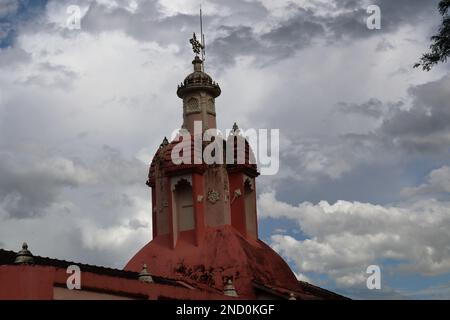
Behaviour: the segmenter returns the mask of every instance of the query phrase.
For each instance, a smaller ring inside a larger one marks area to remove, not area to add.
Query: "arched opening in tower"
[[[256,217],[256,201],[255,194],[252,182],[250,179],[246,179],[244,185],[244,192],[245,212],[245,216],[247,232],[252,235],[256,237],[257,236]]]
[[[193,192],[192,187],[190,183],[184,179],[182,179],[176,184],[175,189],[173,193],[175,206],[174,205],[175,212],[174,216],[176,219],[179,231],[183,231],[192,230],[195,228],[194,211],[193,200]]]

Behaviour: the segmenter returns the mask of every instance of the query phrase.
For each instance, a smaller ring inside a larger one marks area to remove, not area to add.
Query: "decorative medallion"
[[[220,193],[219,192],[214,190],[210,190],[207,195],[207,198],[210,203],[215,204],[218,200],[219,202],[220,197]]]

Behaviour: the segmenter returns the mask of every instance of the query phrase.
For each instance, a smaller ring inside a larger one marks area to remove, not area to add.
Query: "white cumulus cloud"
[[[423,200],[408,204],[400,204],[396,206],[383,206],[366,203],[339,201],[333,204],[323,201],[317,204],[307,202],[294,206],[277,200],[274,191],[259,195],[259,212],[262,217],[285,218],[295,221],[308,239],[299,240],[287,235],[275,235],[271,237],[273,247],[296,265],[299,272],[314,272],[327,275],[342,286],[363,286],[367,278],[366,269],[369,265],[382,263],[387,260],[396,261],[397,265],[388,267],[393,272],[417,273],[423,275],[438,275],[450,272],[450,202],[440,202],[436,200]]]

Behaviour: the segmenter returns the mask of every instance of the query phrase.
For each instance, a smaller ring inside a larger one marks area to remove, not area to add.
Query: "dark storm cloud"
[[[317,202],[324,199],[333,202],[338,200],[361,201],[384,204],[396,202],[402,189],[415,184],[417,177],[425,176],[430,170],[449,164],[450,138],[450,76],[438,80],[411,87],[408,91],[408,101],[386,102],[374,97],[363,103],[342,103],[337,104],[338,114],[333,113],[334,118],[348,122],[338,116],[348,116],[360,118],[349,118],[356,122],[367,119],[373,121],[373,128],[364,133],[350,133],[324,139],[317,139],[310,142],[304,137],[295,135],[295,130],[283,131],[296,144],[290,143],[281,146],[280,173],[278,178],[274,177],[276,187],[281,199],[288,202],[297,201],[308,201]]]
[[[105,31],[120,30],[125,32],[139,41],[154,41],[164,46],[171,44],[180,44],[184,42],[187,44],[187,36],[192,36],[192,32],[198,29],[198,16],[190,15],[178,14],[174,16],[164,17],[162,15],[157,1],[145,1],[139,5],[139,9],[134,13],[120,7],[110,8],[93,1],[81,22],[81,26],[83,31],[98,33]],[[187,45],[182,46],[187,48]]]
[[[376,50],[377,52],[381,52],[390,50],[395,49],[395,47],[392,43],[385,39],[384,39],[378,43]]]
[[[367,116],[376,118],[380,118],[383,114],[383,109],[382,111],[383,104],[380,100],[373,98],[368,101],[362,104],[350,104],[342,102],[338,104],[339,110],[340,111],[347,114],[361,114]]]
[[[360,38],[366,38],[377,34],[377,31],[369,30],[366,25],[366,21],[369,16],[367,13],[365,8],[353,8],[353,10],[349,12],[345,12],[333,18],[328,19],[324,22],[329,32],[329,36],[328,40],[332,42],[339,41],[343,38],[357,39]]]
[[[407,92],[412,101],[409,108],[405,108],[405,103],[401,101],[395,102],[383,102],[377,98],[373,98],[362,104],[357,104],[340,102],[337,106],[340,112],[347,115],[361,115],[382,120],[381,125],[367,134],[347,134],[342,137],[353,144],[358,143],[364,144],[371,143],[389,150],[400,148],[404,151],[416,153],[446,153],[450,151],[450,77],[446,76],[438,80],[412,87]]]
[[[414,100],[411,110],[399,110],[390,117],[384,120],[382,126],[375,133],[381,137],[396,145],[404,148],[409,151],[418,152],[448,152],[450,148],[450,77],[447,76],[439,80],[413,87],[408,91]]]
[[[228,0],[226,1],[218,0],[208,0],[207,5],[210,3],[215,4],[220,8],[219,13],[228,11],[233,13],[232,17],[242,21],[256,20],[266,18],[269,12],[263,5],[261,2],[257,1]]]
[[[339,8],[344,8],[351,11],[342,13],[333,18],[329,19],[325,22],[327,28],[331,33],[333,39],[349,38],[358,39],[383,34],[388,34],[394,31],[404,25],[417,25],[418,21],[423,21],[423,19],[437,13],[437,8],[438,0],[427,1],[419,0],[375,0],[370,4],[379,6],[381,11],[381,30],[371,30],[366,27],[366,21],[371,14],[367,13],[367,7],[363,7],[360,1],[346,1],[341,4],[339,0],[336,2]]]
[[[105,145],[101,148],[101,154],[100,158],[96,163],[95,170],[101,178],[103,183],[107,183],[109,185],[118,185],[122,186],[141,185],[144,183],[147,171],[147,165],[134,157],[130,158],[124,157],[121,151],[116,148]]]
[[[221,26],[219,30],[226,34],[214,39],[210,46],[214,62],[219,63],[223,65],[232,64],[235,58],[241,56],[253,56],[257,57],[257,64],[263,65],[275,59],[282,59],[290,57],[298,50],[309,47],[314,39],[319,39],[325,36],[325,29],[322,22],[322,19],[315,17],[313,12],[299,8],[296,8],[297,13],[293,18],[283,21],[269,31],[261,34],[256,33],[252,27],[248,26],[229,27],[225,26]]]
[[[4,0],[0,2],[0,47],[6,46],[8,42],[8,38],[11,38],[12,33],[14,28],[13,29],[13,24],[11,21],[12,18],[16,13],[19,7],[19,0]]]
[[[306,10],[291,3],[292,11],[296,13],[289,19],[280,21],[278,25],[268,32],[260,34],[256,33],[252,27],[232,27],[221,26],[222,30],[226,31],[226,35],[215,39],[211,46],[214,58],[225,64],[231,63],[236,56],[243,55],[252,55],[263,58],[288,58],[297,51],[310,46],[314,40],[324,39],[331,44],[344,38],[349,39],[360,39],[383,34],[388,34],[404,24],[416,24],[418,19],[423,19],[424,16],[436,13],[430,3],[423,1],[380,1],[372,3],[380,6],[382,17],[382,30],[373,30],[367,29],[366,22],[369,15],[366,7],[361,7],[360,1],[352,1],[336,2],[338,10],[343,9],[350,10],[337,15],[324,18],[311,10]],[[385,50],[394,47],[386,41],[379,45],[379,50]]]
[[[251,26],[233,26],[221,25],[218,29],[220,35],[214,39],[209,46],[213,64],[226,65],[234,63],[235,59],[240,56],[250,56],[257,57],[256,64],[263,66],[276,59],[283,59],[292,56],[296,51],[309,46],[314,39],[323,37],[325,34],[325,30],[323,26],[313,15],[311,11],[300,9],[296,9],[298,13],[296,16],[281,23],[274,27],[269,31],[261,34],[257,33]]]
[[[423,22],[424,18],[432,16],[438,17],[438,6],[439,0],[394,0],[396,1],[388,0],[375,0],[373,4],[379,5],[382,11],[382,16],[383,26],[390,30],[397,28],[402,25],[407,24],[412,25],[416,25],[420,22]],[[441,21],[437,20],[438,24]]]
[[[83,18],[81,23],[83,31],[94,32],[99,32],[111,30],[122,30],[138,40],[145,41],[155,41],[163,45],[174,44],[184,44],[180,47],[187,47],[187,41],[186,36],[191,36],[194,31],[198,31],[199,27],[199,14],[191,15],[178,13],[170,16],[163,16],[161,6],[156,0],[148,0],[139,3],[137,10],[133,13],[120,6],[112,8],[107,7],[94,1],[90,6],[86,14]],[[257,20],[267,17],[267,11],[259,2],[248,2],[240,0],[226,1],[215,1],[223,11],[231,11],[234,19],[242,19]],[[205,29],[211,28],[215,28],[223,18],[219,15],[210,16],[204,13]],[[219,25],[218,28],[227,27],[226,25]]]
[[[47,4],[47,0],[2,0],[0,3],[0,48],[12,46],[22,24],[27,23],[27,21],[32,20],[43,13]]]
[[[19,6],[19,1],[17,0],[2,0],[2,2],[0,4],[0,18],[3,18],[12,14],[14,14],[17,10]]]
[[[0,52],[0,68],[12,68],[16,67],[20,64],[30,62],[31,60],[31,55],[27,52],[24,50],[20,48],[13,48],[9,47],[9,48],[2,49]]]
[[[293,12],[287,20],[281,19],[269,30],[264,32],[256,32],[253,24],[268,17],[270,13],[258,2],[249,2],[238,0],[220,4],[224,11],[229,10],[232,15],[228,20],[218,15],[205,16],[206,28],[214,29],[214,32],[208,33],[209,37],[216,33],[208,43],[208,55],[215,65],[225,65],[232,64],[238,56],[256,56],[259,65],[264,65],[274,59],[288,58],[299,50],[311,46],[314,40],[324,40],[331,43],[344,39],[360,39],[382,34],[388,34],[404,24],[417,24],[418,20],[437,12],[428,1],[412,0],[389,1],[381,0],[372,3],[380,6],[382,15],[382,29],[373,31],[366,28],[366,22],[368,17],[367,8],[362,6],[360,1],[336,1],[336,12],[342,13],[324,16],[310,9],[307,10],[295,4],[289,4],[290,12]],[[163,45],[176,44],[187,51],[186,36],[190,36],[191,32],[198,29],[198,15],[177,14],[166,17],[162,16],[160,5],[155,1],[148,0],[140,4],[136,12],[132,12],[120,7],[109,8],[96,2],[92,3],[82,21],[82,30],[90,32],[100,32],[108,30],[122,30],[140,41],[155,41]],[[245,16],[246,25],[239,25],[229,22],[236,20]],[[385,43],[381,49],[392,48],[392,46]]]
[[[146,165],[134,158],[126,159],[119,150],[110,147],[105,145],[92,162],[87,165],[80,159],[69,159],[56,154],[28,153],[23,150],[0,151],[0,210],[3,210],[8,218],[27,218],[44,215],[47,209],[57,202],[62,200],[61,195],[66,188],[76,188],[82,185],[86,187],[98,185],[111,187],[116,186],[124,187],[135,185],[144,185]],[[104,206],[115,207],[130,207],[130,198],[125,194],[121,194],[115,203],[105,195],[96,200],[102,202]]]
[[[281,185],[277,188],[281,199],[290,203],[296,202],[309,201],[313,203],[318,203],[323,200],[333,203],[340,200],[367,202],[369,203],[386,204],[392,203],[398,200],[399,190],[408,185],[409,173],[404,170],[405,163],[399,161],[398,165],[381,165],[369,163],[356,165],[339,179],[334,179],[324,176],[318,176],[314,182],[296,181],[293,179],[285,179]]]
[[[187,40],[193,32],[199,30],[199,15],[176,14],[172,16],[164,17],[160,11],[160,7],[156,1],[146,1],[140,4],[137,11],[133,13],[121,7],[109,8],[96,2],[92,3],[82,21],[82,30],[97,33],[110,30],[122,30],[139,41],[154,41],[163,46],[175,44],[181,48],[181,54],[185,53],[189,48]],[[216,39],[208,43],[208,54],[211,47],[211,57],[221,65],[226,65],[234,62],[234,58],[244,50],[246,54],[257,55],[263,54],[271,56],[276,52],[275,48],[266,47],[251,27],[243,26],[232,26],[220,24],[216,27],[222,18],[218,16],[205,16],[204,20],[208,23],[204,28],[216,28],[215,32],[225,33],[225,36]],[[255,18],[263,18],[267,13],[260,4],[243,2],[236,0],[235,3],[244,9],[237,13],[243,15],[247,12]],[[235,11],[236,7],[229,3],[224,4],[230,10]],[[252,12],[252,8],[257,10]]]
[[[0,156],[0,209],[5,211],[7,217],[19,219],[32,217],[42,215],[45,209],[57,200],[59,194],[62,188],[69,187],[76,187],[79,183],[79,179],[75,176],[76,172],[71,170],[73,163],[66,159],[61,158],[45,159],[34,156],[1,151]]]
[[[288,23],[277,28],[267,33],[262,36],[262,40],[267,41],[274,45],[279,49],[297,49],[307,47],[311,41],[314,37],[322,35],[324,32],[324,28],[320,24],[305,20],[292,19]]]
[[[65,66],[53,64],[48,62],[44,62],[39,64],[36,73],[32,74],[25,79],[21,83],[25,85],[34,85],[45,88],[49,88],[49,87],[66,89],[71,86],[78,76],[78,74]]]
[[[226,32],[226,36],[216,38],[210,46],[212,64],[226,65],[233,64],[236,57],[240,55],[252,56],[256,55],[260,56],[263,55],[267,56],[276,53],[276,48],[271,49],[264,46],[260,40],[254,33],[252,27],[242,26],[232,27],[222,26],[219,30]]]
[[[352,103],[352,104],[342,102],[338,103],[338,107],[339,111],[345,114],[357,114],[378,119],[386,115],[390,111],[396,111],[405,104],[401,101],[394,103],[389,102],[385,104],[377,98],[372,98],[367,101],[361,104],[356,104]]]

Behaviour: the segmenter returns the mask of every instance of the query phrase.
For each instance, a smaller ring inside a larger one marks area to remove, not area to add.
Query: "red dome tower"
[[[313,294],[312,286],[298,281],[286,262],[274,251],[258,238],[255,180],[258,174],[256,165],[250,160],[252,155],[249,144],[245,141],[245,164],[218,164],[208,165],[193,157],[197,148],[202,155],[206,144],[195,144],[194,122],[201,122],[203,130],[216,128],[215,100],[221,93],[221,89],[204,70],[202,60],[196,55],[193,62],[194,70],[178,88],[177,94],[183,101],[183,129],[188,130],[192,137],[189,141],[180,142],[178,138],[171,142],[165,139],[157,151],[151,164],[147,184],[152,188],[153,228],[153,240],[141,249],[126,265],[125,270],[140,272],[144,263],[152,274],[165,277],[181,279],[193,283],[198,287],[205,286],[228,292],[231,280],[239,298],[253,299],[258,298],[288,298],[294,296],[298,298],[320,298],[319,290]],[[189,143],[192,157],[189,164],[174,165],[171,157],[173,149],[177,143]],[[240,137],[236,124],[233,132],[228,139],[236,152],[239,145],[234,139]],[[326,296],[324,289],[321,293]]]

